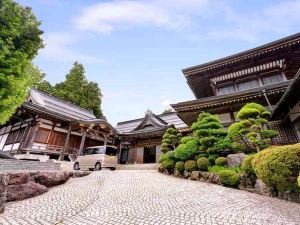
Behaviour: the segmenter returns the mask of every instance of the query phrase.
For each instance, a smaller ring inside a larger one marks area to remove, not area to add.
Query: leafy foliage
[[[180,144],[175,150],[175,157],[180,160],[183,161],[194,159],[195,156],[198,152],[198,148],[199,150],[198,144],[199,144],[197,140],[193,139],[188,141],[184,144]]]
[[[226,186],[234,187],[238,185],[239,183],[239,176],[236,172],[232,170],[226,170],[228,169],[224,170],[223,170],[219,172],[219,175],[221,183]]]
[[[215,173],[219,174],[218,173],[223,170],[228,169],[227,167],[223,166],[216,165],[214,166],[209,166],[208,169],[209,172]]]
[[[242,168],[245,172],[246,173],[249,175],[255,175],[255,172],[252,165],[252,161],[255,155],[251,155],[246,157],[245,157],[243,161],[241,166]]]
[[[180,173],[183,173],[185,169],[185,165],[183,161],[179,161],[177,162],[176,162],[175,166],[176,170]]]
[[[206,171],[208,170],[209,162],[208,158],[204,157],[202,157],[197,160],[197,165],[200,171]]]
[[[173,160],[175,160],[175,151],[170,151],[166,153],[161,155],[159,159],[159,163],[161,163],[166,160],[168,159]]]
[[[224,157],[219,157],[215,160],[215,164],[221,166],[225,166],[227,163],[227,159]]]
[[[272,130],[265,129],[265,124],[269,121],[267,120],[270,116],[270,112],[266,110],[266,108],[256,103],[248,103],[240,110],[237,116],[241,121],[235,123],[230,126],[228,130],[228,137],[231,141],[235,142],[235,147],[240,149],[242,151],[249,152],[254,150],[259,151],[268,147],[271,141],[271,138],[275,137],[278,133]]]
[[[32,59],[36,56],[39,49],[43,47],[43,42],[41,37],[42,31],[39,29],[40,23],[33,14],[30,8],[20,6],[19,4],[11,0],[2,0],[0,3],[0,113],[0,125],[6,122],[16,110],[18,106],[22,104],[26,98],[29,87],[35,84],[39,81],[40,77],[36,76],[40,72],[31,63]]]
[[[102,100],[102,96],[101,91],[97,83],[93,82],[87,82],[85,75],[85,70],[82,64],[75,62],[71,70],[66,76],[66,81],[62,82],[55,85],[55,95],[87,109],[93,110],[94,115],[98,118],[102,118],[103,114],[100,107]]]
[[[276,191],[283,192],[287,190],[294,190],[297,185],[297,178],[299,174],[300,168],[300,144],[295,144],[293,145],[288,145],[268,148],[260,152],[255,155],[252,161],[252,165],[257,177],[263,181],[268,187]]]
[[[204,113],[200,113],[198,118],[196,122],[192,124],[193,135],[197,138],[198,138],[201,145],[200,149],[201,151],[205,151],[209,153],[217,153],[223,149],[221,149],[217,147],[218,143],[223,142],[227,134],[226,133],[217,116],[213,115],[212,114],[203,112]],[[223,147],[225,146],[219,145],[219,147]]]
[[[164,160],[161,164],[163,168],[169,170],[167,171],[172,171],[174,169],[175,165],[175,161],[170,159],[165,159],[167,160]]]
[[[173,111],[172,108],[168,108],[170,109],[166,109],[161,113],[164,114],[171,113]]]
[[[160,148],[163,153],[165,153],[169,151],[174,150],[178,145],[182,136],[180,132],[179,132],[174,128],[168,128],[165,132],[163,136],[163,137]]]
[[[187,160],[185,163],[185,169],[187,172],[191,172],[197,170],[197,164],[195,160]]]

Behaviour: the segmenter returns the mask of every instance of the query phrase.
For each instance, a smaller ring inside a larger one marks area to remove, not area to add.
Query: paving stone
[[[8,203],[3,214],[0,214],[0,224],[6,225],[11,224],[76,224],[139,225],[168,224],[172,225],[183,224],[189,225],[210,224],[247,224],[298,225],[300,220],[300,205],[285,201],[238,190],[202,182],[180,179],[153,171],[141,170],[137,171],[131,170],[119,170],[113,171],[103,170],[92,173],[88,176],[79,178],[70,178],[65,184],[52,188],[45,194],[26,200]]]

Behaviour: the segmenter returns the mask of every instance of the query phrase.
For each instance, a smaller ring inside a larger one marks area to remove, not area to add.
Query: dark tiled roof
[[[157,115],[155,115],[156,119],[154,120],[156,121],[158,116],[160,121],[158,121],[156,122],[160,124],[163,126],[169,127],[170,125],[174,125],[174,127],[178,129],[182,128],[186,128],[187,126],[177,115],[175,112],[170,112],[172,113],[168,113]],[[146,118],[144,117],[145,118],[140,118],[132,120],[127,121],[119,122],[116,127],[117,131],[121,134],[124,133],[130,133],[136,129],[143,121]]]
[[[31,89],[30,91],[30,95],[28,101],[29,105],[30,103],[33,108],[35,106],[40,109],[43,109],[49,113],[53,113],[55,115],[59,115],[63,117],[68,118],[71,120],[91,120],[96,118],[91,110],[88,110],[80,107],[72,103],[66,101],[60,98],[53,96],[41,91],[35,89]]]

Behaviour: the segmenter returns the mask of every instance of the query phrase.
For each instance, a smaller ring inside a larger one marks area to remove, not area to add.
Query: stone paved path
[[[113,171],[103,170],[82,178],[71,179],[65,184],[54,188],[45,194],[31,199],[8,204],[5,213],[0,215],[0,224],[73,224],[105,224],[109,225],[142,224],[148,225],[159,224],[169,225],[184,224],[192,225],[205,224],[260,224],[289,224],[293,225],[300,224],[300,205],[293,203],[214,185],[195,181],[184,180],[161,174],[155,171]]]

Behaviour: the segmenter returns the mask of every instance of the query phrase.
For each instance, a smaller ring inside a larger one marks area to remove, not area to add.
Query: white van
[[[103,168],[110,168],[111,170],[115,170],[117,166],[118,159],[117,158],[117,148],[114,146],[93,146],[95,147],[90,147],[85,150],[85,155],[81,156],[78,157],[74,164],[74,170],[84,169],[95,170],[100,170]]]

